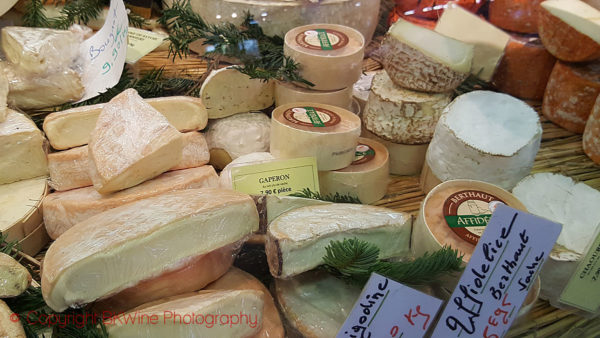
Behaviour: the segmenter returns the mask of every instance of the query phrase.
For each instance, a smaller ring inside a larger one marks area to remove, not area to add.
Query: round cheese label
[[[355,151],[355,158],[351,165],[357,165],[366,163],[374,159],[375,155],[375,150],[368,145],[364,144],[358,144]]]
[[[311,107],[295,107],[285,111],[283,115],[285,119],[292,123],[304,126],[315,127],[329,127],[338,124],[341,120],[339,115],[327,109]]]
[[[463,190],[450,195],[446,200],[443,207],[443,214],[449,228],[460,237],[470,243],[476,245],[484,231],[491,217],[492,213],[499,203],[506,204],[503,200],[495,196],[482,191],[474,190]]]
[[[328,29],[312,29],[299,33],[296,37],[297,44],[302,47],[313,50],[332,50],[339,49],[347,45],[349,41],[349,39],[347,35],[336,30]]]

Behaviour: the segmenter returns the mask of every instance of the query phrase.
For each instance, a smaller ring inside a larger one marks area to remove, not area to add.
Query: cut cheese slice
[[[425,93],[402,88],[394,84],[385,71],[380,71],[374,76],[369,98],[362,116],[365,128],[382,138],[395,143],[410,144],[421,144],[429,142],[433,135],[435,127],[444,108],[452,101],[453,92],[441,93]]]
[[[210,153],[210,163],[218,169],[222,169],[232,161],[243,155],[256,152],[265,152],[269,150],[270,140],[270,132],[271,122],[269,117],[262,113],[242,113],[220,119],[211,120],[209,124],[206,136]]]
[[[348,195],[356,197],[364,204],[370,204],[379,200],[385,196],[389,180],[389,154],[385,146],[378,142],[371,139],[363,138],[359,138],[355,153],[355,158],[351,165],[343,169],[332,171],[320,171],[319,176],[320,192],[324,195],[334,195],[338,193],[342,195]]]
[[[32,120],[28,117],[13,110],[9,110],[5,121],[0,124],[0,184],[12,183],[17,181],[46,175],[48,171],[45,148],[45,139],[40,131]]]
[[[5,122],[6,118],[9,111],[7,107],[7,102],[9,90],[9,86],[8,79],[4,70],[0,67],[0,123]]]
[[[105,104],[96,104],[98,105],[85,106],[54,113],[47,115],[44,121],[43,128],[53,148],[61,150],[84,145],[88,143],[90,135],[95,126],[101,111]],[[187,131],[200,130],[206,127],[208,119],[206,109],[199,98],[180,96],[173,97],[169,97],[146,99],[144,101],[163,114],[172,125],[180,131]]]
[[[472,74],[485,81],[490,81],[499,62],[504,53],[505,48],[510,39],[510,35],[494,26],[472,13],[458,6],[449,6],[444,12],[438,21],[435,30],[440,33],[452,38],[471,44],[475,46],[471,71]]]
[[[318,170],[323,171],[340,169],[348,166],[353,161],[355,149],[360,132],[361,125],[360,118],[347,110],[334,106],[304,102],[297,102],[291,104],[280,106],[273,111],[272,120],[270,152],[276,158],[286,159],[315,156],[317,162]]]
[[[272,81],[265,82],[260,79],[252,79],[248,76],[233,68],[224,68],[218,70],[212,71],[203,83],[201,88],[200,95],[208,113],[208,118],[212,119],[225,117],[240,113],[256,110],[261,110],[270,107],[274,102],[274,85]]]
[[[96,190],[103,195],[131,187],[157,176],[178,164],[181,160],[183,147],[183,136],[169,123],[166,118],[141,98],[134,89],[128,89],[117,96],[104,106],[90,137],[89,152],[89,172]]]
[[[15,321],[14,318],[15,314],[8,306],[4,301],[0,300],[0,337],[26,338],[25,332],[22,325],[20,321]]]
[[[255,152],[257,153],[252,153],[241,156],[229,163],[221,172],[219,178],[219,186],[223,189],[233,189],[232,179],[231,175],[231,171],[233,167],[246,165],[257,164],[263,163],[271,161],[275,159],[271,153],[265,152]]]
[[[456,179],[473,179],[491,183],[510,190],[516,183],[529,174],[540,146],[542,130],[537,112],[525,103],[508,95],[487,91],[474,91],[458,97],[447,107],[439,121],[426,155],[426,163],[436,177],[441,181]]]
[[[32,278],[28,270],[9,255],[0,252],[0,298],[7,298],[19,296],[21,294],[27,289],[31,282]]]
[[[539,12],[538,29],[542,41],[549,52],[562,61],[573,62],[590,61],[600,58],[600,10],[593,7],[580,0],[548,0],[541,3],[542,8]]]
[[[69,307],[88,303],[123,290],[141,281],[158,276],[170,269],[182,267],[188,260],[242,239],[258,229],[258,216],[253,200],[247,195],[231,191],[206,188],[171,192],[118,207],[89,218],[67,231],[51,245],[46,254],[42,274],[42,290],[46,303],[56,311],[62,311]]]
[[[500,28],[514,32],[523,33],[538,33],[538,24],[537,22],[540,3],[544,0],[495,0],[490,2],[488,11],[489,17],[489,21],[496,26]]]
[[[304,207],[287,212],[275,219],[269,226],[265,248],[271,274],[278,278],[287,278],[315,268],[323,263],[323,257],[326,253],[325,248],[333,240],[342,240],[346,238],[358,238],[376,245],[381,248],[380,257],[383,259],[401,255],[408,251],[412,224],[412,219],[410,215],[388,209],[366,205],[348,204],[330,204]]]
[[[351,87],[360,77],[362,69],[362,61],[364,57],[365,40],[361,33],[354,29],[346,26],[320,23],[302,26],[291,29],[285,34],[284,55],[291,58],[300,65],[300,75],[306,80],[313,84],[312,90],[321,90],[332,91]],[[298,100],[302,102],[311,100]]]
[[[42,201],[47,192],[46,176],[41,177],[20,181],[13,183],[0,185],[0,225],[0,232],[7,237],[7,241],[21,240],[34,231],[42,222],[42,213],[41,211]]]
[[[583,149],[586,154],[591,160],[597,164],[600,164],[600,99],[597,99],[591,114],[587,121],[585,130],[583,136]]]
[[[167,172],[154,179],[132,188],[109,195],[101,195],[92,187],[83,188],[49,194],[43,201],[44,223],[51,238],[55,239],[74,225],[102,212],[128,203],[178,190],[218,187],[218,180],[215,170],[210,166],[201,166],[203,167]]]
[[[332,90],[328,91],[308,89],[302,88],[290,83],[278,81],[275,84],[275,105],[277,106],[297,102],[311,102],[327,104],[350,110],[352,102],[352,86],[337,90]]]
[[[561,127],[576,133],[583,133],[585,128],[587,119],[592,111],[596,99],[600,93],[600,62],[595,62],[583,64],[570,64],[558,61],[555,65],[553,69],[547,85],[542,106],[542,111],[545,117]]]
[[[174,337],[206,337],[245,338],[254,337],[261,330],[263,319],[263,308],[264,304],[262,292],[254,290],[231,290],[227,291],[207,291],[175,298],[143,305],[130,312],[108,319],[107,330],[110,337],[137,337],[142,336],[151,338]],[[125,322],[129,318],[135,318],[139,316],[140,320]]]

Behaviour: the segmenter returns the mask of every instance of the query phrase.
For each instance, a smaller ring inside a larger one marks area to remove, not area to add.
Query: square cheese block
[[[103,195],[131,187],[157,176],[178,164],[181,160],[183,147],[183,135],[174,128],[163,115],[143,100],[134,89],[128,89],[118,95],[104,106],[92,133],[89,145],[89,154],[90,174],[96,190]]]

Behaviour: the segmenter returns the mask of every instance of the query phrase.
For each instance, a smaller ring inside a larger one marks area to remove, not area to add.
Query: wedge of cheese
[[[540,8],[540,3],[544,0],[495,0],[490,2],[488,11],[489,17],[489,21],[496,26],[503,29],[514,32],[530,34],[538,32],[538,26],[537,21]]]
[[[586,127],[583,136],[583,149],[586,154],[591,160],[597,164],[600,164],[600,100],[597,99],[592,112],[586,124]]]
[[[43,200],[44,223],[51,238],[55,239],[67,230],[76,224],[83,221],[92,216],[102,212],[122,205],[169,192],[179,190],[214,187],[218,187],[218,178],[214,169],[210,165],[201,167],[167,172],[154,179],[132,188],[108,195],[101,195],[92,187],[88,187],[50,194]]]
[[[142,99],[134,89],[128,89],[117,96],[104,106],[90,138],[89,151],[89,173],[95,188],[100,194],[106,194],[131,187],[157,176],[178,164],[181,160],[183,147],[183,136],[168,121],[165,117]]]
[[[25,291],[30,284],[32,279],[28,270],[9,255],[0,252],[0,298],[6,298],[18,296]]]
[[[419,91],[432,92],[446,92],[456,88],[467,78],[470,71],[473,58],[473,45],[462,42],[445,36],[429,29],[421,27],[402,19],[398,19],[390,28],[382,45],[382,60],[384,68],[393,82],[400,87]]]
[[[248,195],[235,192],[208,188],[172,192],[138,201],[104,212],[79,223],[64,234],[51,245],[46,254],[42,274],[42,290],[46,303],[56,311],[64,311],[67,307],[84,304],[112,295],[149,278],[159,277],[164,273],[180,268],[196,257],[240,240],[258,229],[258,216],[254,202]]]
[[[275,219],[285,212],[307,206],[328,204],[332,203],[330,202],[314,199],[289,196],[275,195],[255,195],[253,198],[256,204],[260,220],[258,234],[265,234],[268,225]]]
[[[4,337],[25,338],[26,336],[22,325],[20,321],[14,321],[14,313],[8,306],[4,301],[0,300],[0,336]]]
[[[98,104],[89,106],[80,107],[50,114],[46,116],[43,126],[44,131],[50,142],[53,148],[61,150],[84,145],[88,143],[90,135],[95,126],[101,111],[105,104]],[[172,125],[180,131],[187,131],[200,130],[205,128],[208,120],[206,109],[199,98],[180,96],[144,99],[144,101],[163,114]]]
[[[47,179],[44,175],[36,178],[18,181],[13,183],[0,185],[0,232],[7,237],[7,241],[12,241],[24,239],[40,226],[43,220],[41,207],[43,198],[47,193]]]
[[[247,165],[263,163],[271,161],[275,159],[271,153],[267,152],[255,152],[257,153],[252,153],[241,156],[226,165],[220,173],[219,180],[219,186],[223,189],[233,189],[231,173],[232,168],[236,166],[240,166]]]
[[[325,247],[333,240],[341,240],[345,238],[358,238],[374,244],[381,248],[380,258],[389,258],[406,253],[409,249],[410,236],[412,225],[412,219],[410,215],[384,208],[365,205],[349,204],[331,204],[304,207],[287,212],[278,217],[269,225],[267,239],[265,246],[270,271],[273,276],[279,278],[287,278],[312,269],[323,263],[322,259],[326,252]]]
[[[0,184],[12,183],[17,181],[46,175],[48,171],[45,148],[45,139],[40,131],[30,118],[13,110],[9,110],[5,121],[0,124]]]

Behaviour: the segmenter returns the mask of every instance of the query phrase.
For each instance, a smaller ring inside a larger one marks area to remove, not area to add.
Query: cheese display
[[[96,190],[103,195],[131,187],[157,176],[178,164],[181,160],[183,145],[183,136],[167,120],[164,116],[145,102],[141,98],[134,89],[128,89],[114,98],[104,106],[90,137],[89,150],[89,172]]]
[[[439,93],[427,93],[410,90],[395,85],[385,71],[380,71],[375,76],[372,83],[371,90],[362,118],[365,128],[383,139],[396,143],[409,144],[420,144],[429,142],[432,138],[435,127],[443,110],[452,100],[453,92]]]
[[[108,195],[101,195],[92,187],[88,187],[49,194],[43,201],[44,224],[51,238],[55,239],[74,225],[102,212],[122,205],[173,191],[179,190],[218,187],[218,178],[214,169],[210,165],[201,167],[167,172],[154,179],[134,187]]]
[[[526,33],[537,33],[538,29],[537,19],[540,3],[544,0],[495,0],[490,2],[488,11],[489,17],[489,21],[496,26],[513,32]]]
[[[229,163],[221,172],[219,178],[219,186],[224,189],[233,189],[231,174],[231,169],[236,166],[249,165],[254,164],[258,164],[267,162],[271,161],[275,159],[271,153],[265,152],[255,152],[257,153],[252,153],[241,156]]]
[[[208,189],[177,191],[142,200],[115,208],[87,219],[66,232],[50,246],[46,254],[42,274],[42,290],[46,303],[56,311],[64,311],[67,307],[85,304],[118,292],[149,278],[159,278],[162,274],[181,267],[192,259],[242,239],[258,228],[258,216],[253,200],[247,195],[234,191]],[[153,259],[146,259],[150,253]],[[132,271],[131,266],[137,267]]]
[[[353,161],[355,148],[360,134],[361,122],[359,117],[344,109],[330,105],[305,102],[298,102],[280,106],[273,111],[272,118],[270,152],[276,158],[288,159],[293,158],[315,156],[319,171],[335,170],[347,167]]]
[[[240,113],[268,108],[274,103],[274,83],[271,81],[263,81],[259,79],[252,79],[248,76],[233,68],[223,68],[212,72],[203,83],[201,88],[200,95],[203,103],[206,107],[208,118],[212,119],[225,117]]]
[[[271,122],[269,117],[262,113],[242,113],[220,119],[211,120],[206,131],[206,138],[210,152],[210,163],[218,169],[222,169],[232,161],[243,155],[256,152],[265,152],[269,150],[270,142],[270,132]]]
[[[389,179],[389,154],[385,146],[375,140],[359,137],[355,152],[355,158],[351,165],[345,168],[333,171],[319,171],[319,178],[320,192],[325,195],[335,194],[346,195],[357,197],[364,204],[370,204],[379,200],[385,196]]]
[[[8,255],[0,252],[0,298],[6,298],[18,296],[26,290],[32,279],[31,275],[25,267],[18,263],[15,259]]]
[[[14,321],[14,313],[7,305],[4,301],[0,300],[0,336],[5,337],[26,338],[25,332],[22,325],[20,321]]]
[[[427,193],[437,183],[454,179],[472,179],[488,182],[506,189],[512,189],[521,179],[529,174],[540,145],[542,130],[537,112],[525,103],[508,95],[486,91],[474,91],[458,97],[446,108],[438,123],[426,156],[426,165],[428,169],[423,171],[421,183]],[[428,179],[424,179],[429,169],[432,174]]]
[[[600,57],[600,23],[597,18],[600,16],[600,11],[580,0],[548,0],[542,2],[539,12],[538,31],[544,45],[550,53],[562,61],[573,62],[590,61]]]
[[[327,104],[343,108],[349,110],[351,109],[353,87],[351,86],[337,90],[315,90],[302,88],[290,83],[278,81],[275,84],[275,105],[277,106],[297,102],[310,102]]]
[[[47,192],[46,176],[20,181],[13,183],[0,185],[0,232],[7,236],[7,240],[12,241],[24,239],[38,228],[42,222],[42,214],[41,209],[42,201]]]
[[[48,171],[45,148],[45,139],[41,132],[29,117],[13,110],[9,110],[5,121],[0,124],[0,184],[12,183],[17,181],[46,175]]]
[[[358,238],[376,244],[381,250],[379,254],[379,258],[389,258],[408,252],[412,223],[412,219],[410,215],[375,206],[351,204],[329,204],[304,207],[286,212],[277,218],[269,225],[265,247],[270,270],[272,275],[278,278],[288,278],[314,268],[323,263],[322,259],[325,254],[325,247],[333,240],[341,240],[345,238]]]
[[[431,92],[445,92],[455,89],[466,79],[470,71],[473,58],[473,45],[462,42],[445,36],[429,29],[418,26],[402,19],[398,19],[390,28],[382,44],[383,54],[382,63],[391,80],[398,86],[413,90]]]
[[[62,150],[84,145],[89,142],[90,135],[96,124],[99,116],[105,104],[94,105],[79,107],[49,114],[44,120],[43,127],[45,133],[50,143],[54,149]],[[175,96],[171,97],[166,97],[147,99],[143,100],[164,115],[171,124],[181,132],[205,129],[208,119],[206,108],[202,103],[201,99],[197,98],[182,96]]]
[[[597,164],[600,164],[600,99],[597,99],[592,112],[586,124],[586,127],[583,136],[583,149],[586,154],[591,160]]]
[[[554,67],[547,85],[542,107],[542,111],[545,117],[561,127],[576,133],[583,133],[586,125],[587,120],[592,111],[597,97],[600,93],[600,62],[595,62],[579,64],[565,63],[558,61]]]

